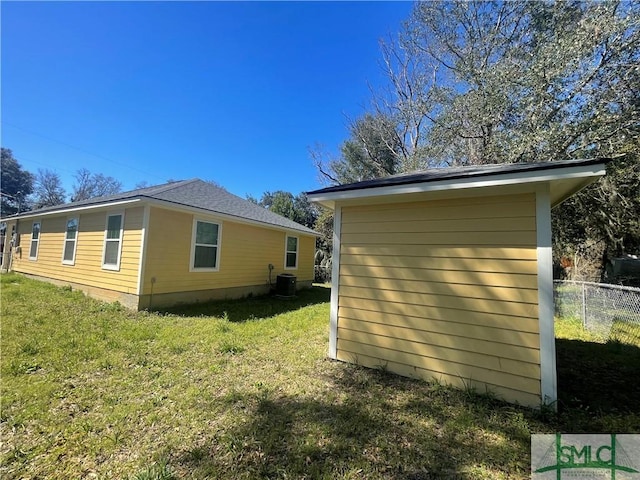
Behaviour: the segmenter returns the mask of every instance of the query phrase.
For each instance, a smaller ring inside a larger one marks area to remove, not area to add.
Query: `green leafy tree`
[[[628,254],[640,254],[640,159],[637,152],[630,152],[624,157],[613,160],[607,167],[607,174],[598,182],[588,187],[579,194],[572,197],[552,211],[554,250],[556,263],[560,262],[563,257],[572,259],[572,265],[578,262],[594,264],[596,268],[591,267],[592,280],[594,269],[601,277],[606,273],[604,268],[610,259]],[[573,265],[576,274],[581,274],[577,265]]]
[[[263,205],[273,212],[295,221],[296,217],[297,217],[295,207],[295,198],[292,193],[281,191],[277,191],[272,194],[267,193],[266,205]]]
[[[351,137],[343,143],[341,147],[340,157],[336,159],[326,159],[325,155],[317,149],[311,152],[315,163],[324,181],[333,184],[343,184],[392,175],[399,170],[402,147],[402,140],[398,134],[390,117],[380,114],[367,114],[352,123],[349,129]]]
[[[294,199],[294,207],[296,214],[295,221],[309,228],[313,228],[319,213],[317,207],[308,200],[307,194],[301,191]]]
[[[480,2],[453,1],[449,2],[418,2],[396,41],[383,43],[383,54],[391,87],[375,96],[374,105],[377,111],[394,119],[397,131],[411,131],[409,138],[404,140],[407,157],[418,157],[409,164],[424,167],[447,165],[556,160],[610,154],[613,146],[638,129],[638,96],[640,49],[640,9],[638,1],[622,2]]]
[[[608,177],[554,210],[554,233],[558,250],[573,250],[580,241],[603,241],[603,257],[638,250],[637,220],[640,210],[638,160],[640,129],[640,0],[624,1],[583,2],[473,1],[418,2],[396,38],[382,43],[382,57],[388,78],[387,87],[373,94],[371,116],[387,119],[392,128],[375,130],[384,136],[383,144],[392,147],[396,160],[394,173],[452,165],[545,161],[579,158],[608,157],[627,152],[626,160],[613,162]],[[374,161],[342,150],[340,157],[320,165],[320,174],[331,183],[345,183],[369,176],[383,176]],[[357,138],[351,131],[350,142]]]
[[[14,158],[11,150],[3,147],[1,150],[0,181],[1,185],[0,208],[1,215],[4,216],[15,214],[30,208],[28,204],[28,197],[33,191],[34,178],[32,174],[22,168],[18,161]]]
[[[328,269],[331,267],[331,262],[333,251],[333,229],[334,217],[333,212],[327,209],[322,209],[316,220],[314,227],[314,230],[321,235],[318,239],[316,245],[316,249],[315,264]]]
[[[301,193],[296,196],[289,192],[283,191],[267,192],[263,193],[262,197],[258,200],[251,196],[247,196],[248,200],[269,210],[310,228],[313,228],[318,214],[316,207],[310,203],[305,193]]]

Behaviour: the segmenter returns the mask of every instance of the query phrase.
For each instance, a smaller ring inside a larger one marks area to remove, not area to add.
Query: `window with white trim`
[[[37,260],[38,249],[41,230],[41,222],[34,222],[32,226],[31,243],[30,241],[29,260]]]
[[[124,213],[107,214],[104,242],[102,268],[110,270],[119,270],[120,266],[122,244],[124,217]]]
[[[63,258],[62,263],[68,265],[74,265],[77,241],[79,221],[77,217],[67,218],[65,237],[63,249]]]
[[[190,270],[217,271],[219,267],[220,241],[221,225],[217,223],[199,220],[194,220],[192,243],[191,261]]]
[[[298,237],[290,236],[286,236],[286,242],[285,265],[285,269],[296,269],[298,261]]]

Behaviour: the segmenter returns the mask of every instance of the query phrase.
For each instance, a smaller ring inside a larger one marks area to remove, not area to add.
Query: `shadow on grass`
[[[328,302],[330,298],[331,288],[326,286],[315,285],[310,288],[299,290],[293,298],[285,298],[269,295],[230,300],[223,300],[179,306],[158,310],[163,313],[169,313],[185,317],[211,316],[220,317],[226,316],[230,322],[241,322],[257,318],[265,318],[284,313],[297,310],[306,306]]]
[[[224,405],[225,409],[242,408],[242,420],[216,433],[202,443],[186,449],[177,460],[180,469],[202,478],[374,478],[416,480],[442,478],[495,478],[497,471],[510,478],[525,478],[528,473],[529,432],[514,415],[505,415],[511,420],[505,421],[488,414],[490,408],[495,408],[495,402],[489,399],[464,398],[464,393],[363,368],[346,366],[341,369],[334,385],[320,398],[292,397],[269,391],[244,395],[240,401],[241,405]],[[515,408],[501,403],[506,412],[520,412]]]
[[[640,348],[636,346],[614,341],[605,343],[598,343],[565,339],[556,339],[559,407],[560,412],[574,409],[589,410],[602,414],[633,414],[640,415]]]
[[[218,407],[211,410],[227,412],[223,423],[211,418],[217,429],[173,454],[171,463],[179,471],[197,478],[312,478],[316,479],[357,478],[405,480],[489,478],[528,478],[530,470],[530,434],[535,433],[609,433],[613,431],[639,432],[640,348],[619,343],[601,344],[570,340],[557,340],[560,413],[552,416],[505,403],[491,397],[398,376],[382,371],[328,361],[317,373],[326,383],[326,389],[309,395],[286,395],[279,389],[260,388],[241,391],[217,400]]]
[[[229,413],[211,434],[175,453],[172,462],[173,466],[198,478],[310,478],[319,479],[352,478],[420,480],[443,478],[528,478],[530,469],[530,434],[535,433],[609,433],[613,431],[640,432],[640,383],[640,348],[618,343],[601,344],[559,339],[557,346],[560,402],[560,414],[554,415],[508,404],[489,396],[398,376],[382,371],[328,361],[318,374],[326,383],[326,388],[312,395],[293,396],[263,387],[217,400],[222,410]]]

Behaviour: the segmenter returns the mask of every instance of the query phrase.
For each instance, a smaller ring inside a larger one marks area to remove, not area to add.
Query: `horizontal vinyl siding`
[[[342,234],[342,241],[348,244],[357,244],[362,245],[377,244],[396,245],[400,246],[407,245],[423,245],[420,232],[404,232],[388,233],[369,233],[347,234]],[[429,240],[435,245],[467,245],[469,240],[463,236],[469,232],[434,232],[429,234]],[[499,241],[504,241],[510,245],[521,246],[525,247],[530,246],[530,232],[522,231],[524,232],[500,232],[500,237]],[[495,232],[474,232],[473,237],[473,245],[480,245],[495,246],[497,239]]]
[[[379,368],[412,378],[431,379],[462,389],[472,388],[481,393],[489,393],[501,398],[524,405],[534,406],[539,405],[539,395],[530,394],[517,389],[497,386],[460,375],[443,373],[433,369],[433,365],[427,357],[404,352],[377,350],[373,346],[359,346],[359,350],[371,350],[371,356],[363,353],[353,354],[345,350],[337,353],[337,359],[372,368]],[[455,370],[456,365],[448,365],[448,370]],[[388,358],[396,358],[397,360],[392,360]],[[419,366],[426,363],[425,367]],[[385,360],[381,361],[382,356]]]
[[[222,226],[219,242],[220,254],[218,271],[213,272],[201,271],[189,271],[194,215],[186,213],[155,208],[151,208],[147,241],[147,249],[143,287],[143,293],[147,294],[151,293],[151,278],[156,278],[152,288],[154,294],[265,285],[269,283],[269,264],[275,265],[271,275],[272,282],[275,286],[277,275],[285,272],[296,276],[299,281],[312,281],[314,274],[313,269],[315,249],[315,237],[291,234],[299,238],[298,269],[284,269],[286,232],[218,219],[197,216],[198,219],[218,223]]]
[[[405,375],[436,378],[458,386],[475,386],[481,391],[490,390],[506,399],[536,406],[540,400],[540,357],[539,346],[535,201],[534,194],[516,195],[380,205],[342,207],[337,345],[337,358],[370,366],[381,366]]]
[[[118,271],[102,269],[102,260],[107,211],[72,215],[79,219],[75,261],[74,265],[63,264],[62,259],[67,219],[72,217],[68,215],[44,217],[35,221],[41,221],[41,234],[37,261],[28,260],[32,221],[20,221],[22,256],[18,255],[14,258],[13,267],[15,271],[36,275],[61,281],[66,281],[126,293],[136,293],[141,239],[143,208],[139,207],[124,210],[124,227],[120,267]]]

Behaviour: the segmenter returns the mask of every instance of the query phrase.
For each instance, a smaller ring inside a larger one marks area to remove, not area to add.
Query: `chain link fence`
[[[558,318],[569,319],[579,319],[584,329],[605,341],[609,339],[616,339],[640,343],[640,288],[582,281],[554,280],[554,292],[555,314]],[[326,283],[331,281],[331,266],[323,266],[315,265],[315,282]]]
[[[588,282],[568,281],[554,281],[554,291],[555,315],[562,318],[579,318],[586,330],[605,340],[613,338],[625,340],[640,340],[640,288]]]

